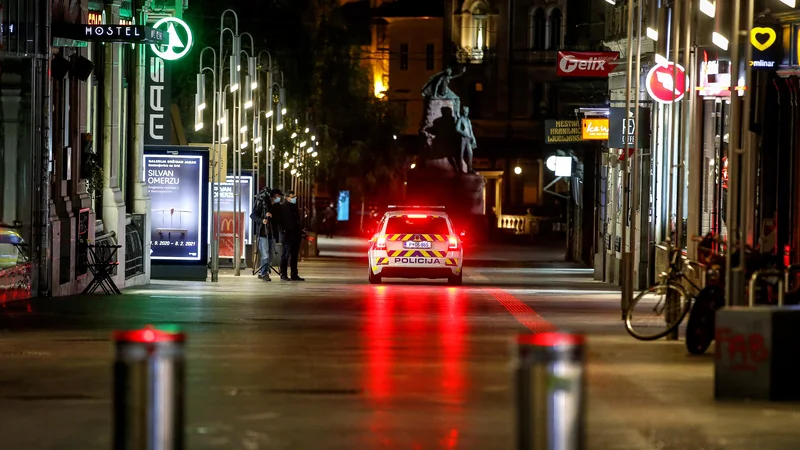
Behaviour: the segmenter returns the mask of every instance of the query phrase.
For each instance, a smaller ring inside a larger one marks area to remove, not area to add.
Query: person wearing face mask
[[[294,191],[287,191],[285,198],[285,202],[281,207],[277,219],[282,247],[282,251],[280,267],[281,277],[281,281],[306,281],[298,275],[298,258],[303,235],[303,231],[300,212],[297,203],[297,198]],[[287,268],[292,272],[290,277]]]

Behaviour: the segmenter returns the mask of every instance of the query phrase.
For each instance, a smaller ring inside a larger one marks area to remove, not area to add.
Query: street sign
[[[619,58],[619,52],[581,52],[559,51],[557,59],[557,72],[558,76],[573,77],[585,77],[604,78],[610,74],[616,66],[610,62]]]
[[[677,65],[670,63],[664,64],[659,64],[653,67],[648,73],[646,79],[646,88],[651,98],[658,103],[669,104],[679,101],[683,98],[690,85],[688,76],[686,74],[685,70],[681,65]],[[677,77],[673,72],[677,66]]]

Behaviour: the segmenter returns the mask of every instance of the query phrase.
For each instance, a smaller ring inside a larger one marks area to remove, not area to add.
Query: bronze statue
[[[457,132],[462,136],[460,152],[460,161],[463,161],[466,165],[467,169],[467,173],[474,174],[475,172],[473,168],[473,155],[474,151],[477,147],[477,144],[469,117],[469,107],[464,106],[460,115],[457,121],[456,128]],[[461,165],[459,164],[458,169],[461,170]]]
[[[451,80],[460,76],[466,72],[466,67],[463,67],[460,73],[456,75],[454,75],[451,67],[431,77],[422,89],[422,95],[427,98],[444,99],[456,99],[459,97],[449,89],[449,84]]]

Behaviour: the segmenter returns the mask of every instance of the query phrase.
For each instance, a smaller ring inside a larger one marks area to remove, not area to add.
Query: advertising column
[[[202,241],[202,237],[207,236],[208,230],[208,152],[200,150],[189,150],[184,147],[146,148],[144,158],[145,178],[151,200],[152,214],[150,242],[153,278],[205,280],[207,272],[207,247]]]
[[[253,208],[253,185],[252,176],[242,176],[239,183],[242,205],[238,220],[234,220],[234,181],[236,177],[232,174],[227,174],[227,181],[219,183],[219,189],[211,182],[212,196],[211,201],[216,202],[218,196],[220,200],[220,211],[211,213],[219,218],[219,234],[220,258],[234,259],[234,222],[239,225],[239,236],[245,236],[240,241],[240,251],[241,259],[245,261],[245,245],[251,245],[252,227],[252,221],[247,218]],[[208,235],[209,244],[212,238],[210,228]],[[210,207],[210,212],[214,209]]]

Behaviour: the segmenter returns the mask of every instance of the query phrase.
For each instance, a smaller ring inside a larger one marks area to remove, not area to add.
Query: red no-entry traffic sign
[[[672,63],[654,65],[647,75],[646,80],[646,87],[649,94],[654,101],[665,104],[669,104],[681,100],[684,96],[689,87],[689,80],[683,67]],[[677,75],[674,71],[677,65]]]

